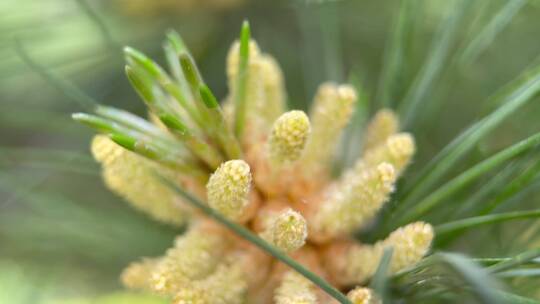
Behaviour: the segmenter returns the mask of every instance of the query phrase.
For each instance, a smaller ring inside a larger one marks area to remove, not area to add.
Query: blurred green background
[[[129,45],[140,49],[161,63],[166,62],[160,46],[166,29],[172,28],[180,32],[193,53],[208,84],[220,98],[226,96],[225,57],[229,47],[238,35],[241,21],[250,20],[253,35],[263,50],[275,56],[284,70],[290,108],[306,109],[318,85],[324,81],[351,81],[360,88],[364,102],[353,127],[359,129],[364,118],[384,104],[395,107],[406,96],[408,88],[416,81],[435,45],[448,44],[421,99],[426,108],[406,126],[417,136],[419,152],[410,174],[414,176],[416,167],[425,163],[463,129],[496,106],[485,101],[533,62],[540,53],[540,1],[492,0],[462,1],[424,0],[410,1],[408,31],[400,64],[400,77],[393,85],[392,95],[384,98],[380,86],[386,50],[402,5],[399,1],[355,0],[330,1],[170,0],[1,0],[0,8],[0,303],[52,303],[57,300],[97,295],[120,289],[118,273],[131,261],[141,256],[157,255],[168,247],[177,231],[152,221],[132,209],[104,188],[99,171],[88,150],[93,131],[73,122],[69,114],[83,110],[81,106],[24,62],[16,49],[16,40],[33,60],[47,70],[74,84],[91,98],[145,116],[145,109],[123,74],[122,46]],[[503,124],[476,148],[469,161],[478,160],[539,130],[540,99],[536,98]],[[499,237],[479,246],[467,241],[455,243],[454,248],[479,256],[502,255],[512,250],[504,245],[504,236],[530,227],[533,223],[525,221],[497,228]],[[531,191],[520,198],[525,206],[538,206],[538,195]],[[481,229],[476,237],[482,239],[492,230]],[[441,34],[450,26],[454,26],[452,35]]]

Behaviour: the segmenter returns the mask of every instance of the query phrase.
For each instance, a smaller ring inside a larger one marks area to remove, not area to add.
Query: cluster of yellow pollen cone
[[[230,304],[241,303],[276,303],[280,304],[335,303],[331,298],[302,276],[191,207],[153,173],[157,171],[192,193],[229,219],[243,225],[348,295],[353,303],[381,303],[366,285],[374,273],[386,247],[394,248],[389,270],[394,273],[414,265],[428,253],[433,237],[432,225],[422,222],[414,222],[397,229],[385,238],[373,244],[362,244],[353,237],[353,233],[370,224],[393,192],[396,181],[411,161],[415,151],[415,142],[411,134],[400,132],[398,118],[391,110],[382,109],[372,118],[363,135],[362,154],[353,167],[347,169],[337,178],[332,177],[331,169],[340,138],[356,107],[357,94],[353,86],[330,83],[322,84],[315,95],[313,105],[308,114],[297,110],[285,111],[286,95],[281,69],[270,55],[262,53],[254,41],[250,41],[245,96],[248,102],[245,109],[246,125],[240,141],[242,156],[238,159],[225,159],[203,182],[125,149],[104,135],[97,135],[92,142],[93,156],[102,164],[104,181],[110,189],[155,219],[176,226],[186,225],[187,229],[162,256],[144,258],[127,266],[121,277],[123,284],[129,288],[155,293],[171,299],[172,303]],[[235,43],[229,52],[227,65],[230,93],[223,103],[223,111],[229,125],[235,115],[233,102],[238,86],[239,43]]]

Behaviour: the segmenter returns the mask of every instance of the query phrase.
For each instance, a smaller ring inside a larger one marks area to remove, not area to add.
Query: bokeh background
[[[226,97],[225,59],[229,46],[237,38],[242,20],[250,20],[253,36],[264,51],[274,55],[284,70],[290,108],[306,109],[318,85],[325,81],[351,82],[360,89],[362,99],[352,129],[361,129],[366,117],[382,106],[398,107],[437,46],[446,45],[428,87],[422,96],[425,107],[406,127],[417,135],[419,153],[410,174],[415,175],[415,166],[424,164],[462,130],[496,106],[487,99],[537,59],[540,52],[540,0],[486,0],[468,1],[448,0],[386,1],[370,0],[312,1],[204,0],[1,0],[0,5],[0,303],[57,303],[61,300],[98,296],[121,289],[117,275],[129,262],[141,256],[157,255],[165,250],[179,231],[149,220],[106,190],[99,177],[100,173],[88,150],[93,131],[72,122],[70,113],[84,110],[77,100],[89,98],[145,116],[145,107],[130,86],[123,72],[122,46],[129,45],[141,50],[161,63],[165,62],[161,47],[165,31],[170,28],[180,32],[194,55],[206,80],[217,96]],[[478,160],[540,129],[540,99],[536,97],[478,145],[468,161]],[[454,248],[479,256],[486,252],[502,254],[512,251],[505,243],[505,237],[515,237],[538,223],[524,221],[492,229],[481,229],[466,241],[454,243]],[[381,74],[393,29],[403,5],[409,5],[410,20],[401,61],[401,73],[389,97],[380,87]],[[538,206],[538,191],[533,187],[517,199],[524,206]],[[49,72],[73,85],[72,90],[56,88],[53,80],[44,77]],[[343,144],[343,160],[350,161],[355,155],[348,150],[359,140],[353,137]],[[41,73],[21,59],[22,50],[42,68]],[[492,20],[497,21],[490,33],[483,32]]]

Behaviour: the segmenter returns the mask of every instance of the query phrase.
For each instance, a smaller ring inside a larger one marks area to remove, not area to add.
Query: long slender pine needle
[[[382,69],[378,87],[376,100],[384,107],[390,107],[394,105],[400,89],[399,87],[402,82],[400,80],[405,72],[406,62],[405,57],[406,55],[407,41],[410,37],[410,32],[412,32],[414,18],[416,14],[419,1],[402,0],[400,4],[399,12],[392,32],[385,46],[385,50]]]
[[[438,77],[443,67],[451,47],[456,37],[457,31],[468,8],[473,1],[461,0],[454,5],[452,14],[440,24],[434,39],[428,56],[421,70],[415,79],[411,87],[407,93],[404,99],[400,104],[398,108],[405,128],[410,128],[422,105],[426,100],[427,95],[433,87],[433,83]]]
[[[388,247],[384,249],[383,255],[380,261],[376,271],[370,283],[370,287],[374,290],[384,303],[387,303],[389,300],[389,293],[388,291],[389,287],[388,285],[390,264],[392,259],[393,253],[393,247]]]
[[[511,278],[536,277],[540,277],[540,269],[536,268],[532,269],[518,269],[506,271],[499,273],[498,274],[499,277],[506,278]]]
[[[99,175],[98,167],[93,159],[86,154],[67,150],[27,147],[12,147],[0,146],[0,168],[8,168],[12,166],[35,169],[42,169],[60,172],[67,172],[88,175]]]
[[[540,217],[540,210],[533,210],[529,211],[521,211],[511,212],[496,214],[467,218],[442,224],[435,227],[435,234],[439,237],[443,235],[456,232],[462,230],[483,225],[492,224],[511,220],[536,218]]]
[[[399,198],[403,201],[401,211],[410,207],[429,191],[432,186],[441,180],[456,164],[469,151],[482,139],[486,136],[505,119],[533,98],[540,90],[540,64],[535,64],[527,69],[516,79],[506,86],[500,91],[490,98],[488,102],[502,105],[485,117],[465,130],[435,156],[421,171],[418,178],[411,179],[406,185]]]
[[[15,50],[20,57],[33,71],[37,73],[53,86],[80,105],[84,109],[89,111],[93,110],[97,102],[77,87],[72,83],[66,80],[34,61],[26,51],[21,41],[15,38]]]
[[[496,273],[508,270],[513,268],[524,264],[536,259],[540,257],[540,248],[536,248],[524,252],[515,256],[508,260],[503,261],[492,266],[487,269],[492,273]]]
[[[539,300],[524,297],[522,296],[507,292],[498,290],[496,293],[501,296],[502,299],[504,299],[505,303],[510,304],[539,304],[540,302]]]
[[[403,215],[398,223],[401,225],[420,218],[453,194],[468,185],[479,177],[505,162],[539,145],[540,143],[540,133],[539,133],[515,144],[480,162],[449,181],[434,191],[416,204],[407,212]]]
[[[244,21],[242,25],[240,37],[240,45],[238,75],[237,77],[235,103],[234,126],[234,130],[237,137],[240,141],[245,126],[247,101],[246,98],[246,88],[248,75],[247,70],[249,58],[250,27],[248,22]]]
[[[537,160],[536,163],[529,168],[523,171],[519,176],[514,179],[510,181],[503,187],[498,195],[492,201],[488,203],[482,208],[477,213],[481,215],[486,215],[505,202],[506,202],[529,187],[540,175],[540,160]]]
[[[526,0],[515,0],[506,2],[490,21],[485,26],[478,34],[476,34],[470,43],[466,46],[459,59],[460,62],[464,67],[474,61],[482,52],[488,48],[490,44],[494,41],[496,37],[510,22],[519,11],[528,1]]]
[[[468,258],[460,254],[450,253],[439,253],[438,256],[440,258],[455,270],[465,281],[471,285],[471,292],[476,295],[481,302],[485,304],[492,304],[501,303],[500,299],[497,295],[496,292],[499,288],[498,284],[485,269],[478,266]]]
[[[519,170],[523,168],[523,164],[529,160],[525,157],[521,159],[511,162],[503,168],[499,170],[495,175],[491,177],[476,191],[461,202],[459,207],[451,214],[445,213],[444,217],[448,219],[459,219],[470,216],[470,214],[477,215],[478,210],[486,206],[483,206],[485,201],[489,201],[488,197],[491,195],[497,194]]]
[[[490,266],[499,263],[507,261],[509,261],[514,257],[500,257],[496,258],[473,258],[472,260],[475,262],[483,264]],[[531,259],[528,263],[536,265],[536,264],[540,264],[540,258]]]
[[[318,6],[321,31],[322,45],[323,49],[325,69],[328,79],[329,80],[337,82],[342,82],[344,77],[342,57],[343,58],[341,42],[340,20],[338,12],[338,7],[339,3],[335,2],[328,2]]]
[[[106,45],[111,49],[115,51],[120,47],[113,37],[110,30],[106,25],[104,21],[98,14],[90,5],[86,0],[76,0],[77,3],[82,10],[89,18],[95,25],[101,34]]]

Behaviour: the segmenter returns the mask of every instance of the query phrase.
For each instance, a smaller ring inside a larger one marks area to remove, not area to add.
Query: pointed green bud
[[[249,22],[245,19],[242,24],[240,36],[240,57],[243,58],[248,58],[249,56],[249,42],[251,38],[251,34]]]
[[[115,123],[106,119],[91,114],[83,113],[76,113],[72,114],[72,118],[76,121],[84,124],[102,132],[110,132],[115,130]]]
[[[167,40],[172,47],[176,51],[177,55],[183,52],[187,52],[187,48],[180,34],[177,32],[171,29],[169,29],[166,34]]]
[[[141,52],[130,47],[124,47],[124,53],[129,64],[140,66],[153,77],[159,77],[163,74],[163,70],[152,60]]]
[[[112,133],[107,136],[114,142],[128,150],[153,160],[160,160],[161,158],[160,153],[153,147],[141,141],[129,136],[123,134],[117,133]]]
[[[120,146],[130,151],[134,151],[135,153],[137,140],[131,137],[124,135],[116,133],[112,133],[107,136],[114,142]]]
[[[219,104],[217,100],[209,88],[206,84],[200,84],[199,88],[199,92],[203,101],[208,108],[216,108],[220,105]]]
[[[155,98],[152,92],[152,87],[151,82],[144,77],[144,76],[139,73],[133,68],[129,66],[125,66],[125,72],[127,77],[131,84],[138,94],[146,103],[151,104],[155,104]]]
[[[165,126],[175,133],[178,132],[182,135],[188,135],[189,131],[187,127],[182,122],[172,115],[167,113],[163,113],[158,115],[159,119],[162,121]]]
[[[179,54],[181,67],[188,83],[193,93],[197,93],[199,86],[202,82],[202,78],[192,57],[186,52]]]

